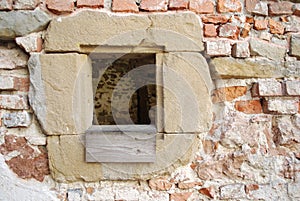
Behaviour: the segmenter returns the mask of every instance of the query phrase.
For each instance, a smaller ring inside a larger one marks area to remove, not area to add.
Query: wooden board
[[[86,132],[86,162],[151,162],[155,162],[156,140],[156,128],[152,125],[129,125],[131,126],[123,125],[115,125],[109,126],[93,126],[88,130]]]

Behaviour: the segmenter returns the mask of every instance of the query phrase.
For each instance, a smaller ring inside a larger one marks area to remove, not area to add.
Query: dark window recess
[[[154,84],[156,79],[155,54],[149,54],[134,53],[130,54],[92,54],[91,57],[93,65],[93,79],[94,101],[94,116],[93,125],[105,125],[128,124],[132,123],[137,124],[155,124],[155,118],[156,112],[150,110],[156,106],[156,85]],[[122,102],[118,103],[118,107],[122,105],[121,107],[117,109],[113,107],[112,101],[124,98],[125,95],[129,101],[129,105],[123,105],[127,102]],[[146,80],[148,84],[141,86],[140,83]],[[136,73],[132,73],[135,69],[139,70],[138,77]],[[116,90],[117,84],[119,88]],[[127,121],[129,117],[131,121]],[[114,94],[114,99],[111,98]]]

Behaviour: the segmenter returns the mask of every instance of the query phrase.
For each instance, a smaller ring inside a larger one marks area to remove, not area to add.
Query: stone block
[[[253,85],[252,90],[252,96],[256,97],[259,96],[282,96],[283,94],[282,86],[280,82],[276,80],[266,80],[264,81],[260,81],[257,83]]]
[[[268,21],[264,19],[262,20],[255,19],[254,22],[254,28],[257,30],[264,30],[268,28]]]
[[[23,36],[33,32],[40,31],[44,29],[48,24],[50,20],[50,17],[43,11],[38,8],[37,8],[33,11],[28,11],[20,10],[22,11],[2,12],[0,14],[0,39],[8,40],[9,39],[13,39],[17,36]],[[14,25],[19,25],[17,26]]]
[[[29,109],[28,100],[27,96],[23,95],[0,95],[0,109],[11,109],[15,110],[22,109]]]
[[[268,15],[268,2],[257,0],[246,0],[245,2],[246,10],[252,14],[254,14],[266,16]]]
[[[280,2],[272,2],[269,6],[269,14],[274,16],[275,15],[289,15],[293,14],[293,10],[292,9],[294,4],[288,1],[284,1]]]
[[[29,61],[30,80],[31,82],[29,94],[30,103],[40,123],[47,135],[58,134],[72,134],[83,133],[92,125],[93,105],[92,76],[92,69],[88,56],[74,53],[68,54],[32,54]]]
[[[28,127],[31,123],[31,117],[29,113],[25,111],[21,112],[19,112],[7,113],[3,115],[3,122],[5,126],[9,128],[16,127]]]
[[[204,27],[204,36],[207,37],[216,37],[217,35],[217,30],[214,24],[205,24]]]
[[[286,83],[285,83],[287,95],[296,96],[300,96],[300,81],[298,80],[294,80],[292,81],[286,81]]]
[[[0,69],[10,69],[21,68],[26,67],[27,63],[28,57],[21,49],[9,49],[2,47],[0,47]]]
[[[170,0],[169,3],[169,9],[174,10],[188,9],[189,5],[189,0]]]
[[[239,36],[240,32],[240,29],[236,26],[229,24],[224,24],[226,25],[221,25],[219,28],[219,36],[222,37],[229,38],[235,40],[237,40]]]
[[[257,114],[262,113],[262,106],[259,100],[249,100],[245,101],[237,101],[235,104],[235,109],[241,112],[248,114]]]
[[[12,10],[13,2],[13,0],[2,0],[0,3],[0,10]]]
[[[282,46],[280,46],[276,44],[267,42],[263,40],[254,38],[251,38],[250,42],[249,40],[250,48],[250,52],[253,56],[257,55],[261,56],[266,57],[275,61],[283,61],[286,53],[286,48]]]
[[[168,3],[167,0],[155,0],[157,1],[149,0],[143,0],[140,5],[140,9],[142,10],[149,11],[167,11],[168,7]]]
[[[13,9],[18,10],[29,10],[33,9],[32,10],[36,8],[40,2],[40,0],[14,0]]]
[[[241,58],[245,58],[250,57],[250,53],[249,44],[248,42],[238,42],[234,44],[232,48],[232,56],[234,57]]]
[[[227,56],[231,55],[231,45],[230,41],[226,40],[217,40],[213,41],[207,41],[206,44],[206,53],[211,56]]]
[[[284,29],[285,29],[281,22],[276,21],[272,19],[269,19],[269,23],[270,31],[272,34],[280,34],[280,35],[284,34]]]
[[[189,7],[190,10],[199,14],[207,14],[214,13],[214,3],[210,0],[205,0],[201,1],[195,0],[190,0]]]
[[[242,8],[242,5],[240,1],[238,0],[218,0],[217,7],[217,11],[221,13],[234,12],[241,12]]]
[[[126,47],[163,47],[165,51],[203,51],[203,46],[201,28],[199,18],[193,13],[178,13],[139,15],[134,15],[108,14],[104,12],[87,10],[76,14],[76,15],[63,18],[60,20],[52,20],[48,29],[45,41],[45,49],[49,52],[73,51],[80,52],[88,52],[93,51],[93,48],[101,46],[110,46],[123,48]],[[83,33],[78,32],[79,29],[84,30]],[[186,41],[179,44],[178,41]],[[98,28],[103,26],[103,30]],[[87,50],[86,47],[92,48]],[[88,25],[93,23],[93,26]]]
[[[42,42],[43,44],[42,38],[42,34],[41,32],[39,33],[33,33],[23,37],[18,37],[15,39],[17,44],[22,47],[25,51],[29,53],[32,52],[40,52],[42,49]]]
[[[290,48],[290,53],[292,56],[296,56],[296,57],[300,58],[300,35],[295,35],[297,34],[293,35],[292,35],[291,39]]]
[[[246,198],[247,196],[245,190],[245,185],[243,184],[231,184],[229,185],[221,186],[220,189],[220,195],[221,199],[239,199]]]
[[[162,54],[163,70],[163,87],[164,127],[164,132],[168,133],[189,132],[207,132],[211,124],[211,106],[210,93],[212,89],[212,84],[209,71],[209,68],[203,56],[198,53],[169,53],[167,54]]]
[[[133,12],[135,13],[139,12],[139,9],[137,5],[135,0],[113,0],[112,5],[112,11],[117,12]]]
[[[11,76],[1,76],[0,74],[0,90],[13,90],[14,88],[14,78]]]
[[[265,113],[280,114],[297,114],[299,109],[299,101],[294,99],[282,98],[270,98],[264,102],[264,111]]]
[[[104,7],[104,0],[77,0],[77,7],[82,8],[80,7],[84,7],[99,8]]]
[[[70,13],[74,11],[74,1],[72,0],[67,0],[63,1],[59,0],[46,0],[46,7],[52,12],[56,14],[59,14]]]

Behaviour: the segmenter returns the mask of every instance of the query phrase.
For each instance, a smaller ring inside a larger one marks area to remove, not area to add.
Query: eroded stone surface
[[[165,14],[133,15],[118,15],[112,14],[108,15],[107,13],[96,11],[83,11],[73,16],[61,18],[61,20],[53,20],[48,29],[45,41],[45,47],[46,51],[54,52],[73,51],[85,52],[86,51],[84,47],[89,46],[97,47],[103,45],[103,46],[126,47],[144,46],[149,47],[164,47],[166,51],[184,51],[188,50],[199,51],[203,50],[203,45],[201,35],[201,29],[200,22],[196,15],[192,13]],[[179,44],[178,41],[183,41],[183,40],[187,41]],[[85,31],[83,32],[78,32],[78,29]],[[89,25],[93,23],[93,27]]]
[[[27,63],[28,57],[21,49],[9,49],[4,47],[0,47],[0,69],[13,69],[22,67],[26,67]]]
[[[292,35],[291,40],[290,54],[292,55],[300,58],[300,35]]]
[[[31,117],[29,113],[24,111],[23,112],[19,112],[7,113],[3,115],[3,122],[5,126],[10,128],[11,127],[28,127],[30,125],[31,121]]]

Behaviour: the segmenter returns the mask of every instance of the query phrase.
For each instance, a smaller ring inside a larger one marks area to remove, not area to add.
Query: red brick
[[[201,186],[204,184],[201,182],[179,182],[178,184],[178,188],[181,189],[189,189],[193,188],[197,186]]]
[[[281,1],[283,2],[272,2],[269,6],[269,14],[274,16],[275,15],[289,15],[293,14],[293,6],[294,4],[290,2],[286,1]]]
[[[248,184],[250,185],[246,185],[246,190],[245,188],[247,195],[250,191],[254,191],[259,189],[259,185],[255,184]]]
[[[246,10],[252,14],[264,15],[264,16],[268,15],[268,2],[264,1],[256,0],[246,0],[245,3]]]
[[[204,36],[207,37],[213,37],[217,36],[217,31],[215,25],[211,24],[205,24],[204,27]]]
[[[177,10],[188,9],[189,4],[189,0],[169,0],[169,9],[172,10]]]
[[[112,11],[117,12],[132,12],[136,13],[139,12],[139,9],[135,1],[136,0],[113,0],[112,5]]]
[[[187,192],[183,193],[172,193],[170,196],[170,201],[187,201],[190,196],[191,196],[192,192]]]
[[[60,14],[69,13],[73,12],[74,8],[74,4],[73,0],[46,0],[46,5],[48,9],[52,12],[56,14]]]
[[[1,0],[0,3],[0,10],[12,10],[13,2],[13,0]]]
[[[211,186],[207,188],[201,188],[199,191],[200,193],[207,196],[208,197],[213,199],[215,196],[214,188]]]
[[[77,7],[82,8],[80,7],[84,7],[99,8],[104,7],[104,0],[77,0]]]
[[[257,30],[264,30],[268,28],[268,21],[266,20],[261,20],[255,19],[254,22],[254,28]]]
[[[240,33],[240,29],[236,26],[228,24],[224,24],[226,25],[221,25],[219,28],[219,36],[221,37],[233,39],[235,40],[238,39]]]
[[[270,31],[272,34],[282,34],[280,35],[284,34],[284,26],[282,25],[283,24],[272,19],[269,19],[269,23]]]
[[[149,180],[149,185],[151,189],[156,190],[163,191],[170,190],[170,188],[171,188],[173,184],[170,181],[163,177],[159,178],[156,178]]]
[[[241,2],[238,0],[218,0],[217,7],[218,12],[222,13],[231,12],[241,12],[242,6]]]
[[[210,14],[214,13],[214,3],[210,0],[190,0],[189,9],[194,12],[201,14]]]
[[[245,23],[244,27],[243,27],[240,36],[241,34],[241,37],[245,38],[249,36],[249,33],[251,29],[251,24],[247,23]]]
[[[202,22],[206,23],[221,24],[226,24],[229,20],[230,19],[226,16],[222,15],[206,15],[201,17],[202,21]]]
[[[21,95],[0,95],[0,109],[29,109],[28,100],[27,96]]]
[[[245,22],[251,24],[255,23],[254,22],[254,17],[250,16],[252,17],[246,16]]]
[[[226,101],[231,101],[241,96],[245,95],[247,91],[247,87],[243,86],[234,86],[230,87],[220,88],[213,91],[212,98],[213,103],[216,103]]]
[[[300,16],[300,3],[296,4],[293,6],[293,14],[297,16]]]
[[[245,101],[237,101],[235,104],[235,106],[236,110],[237,110],[244,113],[249,114],[255,114],[262,113],[262,106],[259,100],[249,100]]]
[[[29,79],[25,77],[26,78],[16,77],[14,79],[14,89],[20,91],[24,92],[28,92],[29,91],[29,87],[30,83]]]
[[[142,10],[149,11],[167,11],[167,0],[154,0],[156,1],[150,0],[143,0],[140,5],[140,9]]]

